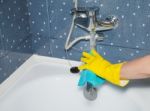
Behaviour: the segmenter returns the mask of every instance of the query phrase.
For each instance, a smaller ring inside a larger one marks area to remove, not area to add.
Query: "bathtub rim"
[[[36,65],[42,64],[45,63],[50,63],[52,62],[54,64],[60,64],[68,66],[70,66],[67,59],[62,59],[53,57],[49,57],[33,54],[35,55],[33,55],[28,59],[15,71],[5,80],[0,84],[0,97],[12,87],[17,81],[18,80],[27,72],[31,69]],[[70,64],[75,66],[80,64],[82,62],[77,61],[69,60]]]

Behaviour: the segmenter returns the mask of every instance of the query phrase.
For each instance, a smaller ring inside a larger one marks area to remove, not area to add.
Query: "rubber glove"
[[[91,84],[92,84],[93,87],[97,87],[103,84],[105,81],[103,78],[99,77],[92,72],[93,71],[88,70],[84,70],[80,72],[80,79],[78,83],[78,86],[84,86],[87,82]]]
[[[92,84],[93,87],[97,87],[103,84],[106,80],[105,80],[102,78],[97,76],[96,74],[89,70],[82,70],[80,73],[80,78],[78,84],[78,86],[83,86],[88,83]],[[92,53],[90,50],[89,54],[92,55]]]
[[[121,68],[124,63],[125,62],[121,63],[113,64],[106,60],[93,49],[92,51],[92,55],[88,53],[84,52],[83,53],[82,55],[84,56],[81,58],[82,63],[83,62],[85,63],[77,68],[79,68],[79,70],[85,70],[85,69],[89,70],[93,72],[98,76],[103,78],[113,84],[123,87],[127,85],[129,81],[130,80],[121,80],[120,77],[120,72]]]

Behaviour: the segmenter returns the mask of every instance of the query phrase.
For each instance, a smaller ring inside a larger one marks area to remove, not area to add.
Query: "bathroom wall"
[[[0,83],[7,78],[11,74],[26,60],[31,56],[32,52],[32,37],[30,33],[29,21],[28,10],[26,4],[26,0],[0,0]]]
[[[77,44],[66,53],[64,49],[64,45],[69,31],[72,19],[72,14],[71,16],[70,11],[73,7],[72,0],[0,0],[0,81],[2,81],[6,78],[26,60],[33,54],[31,53],[52,57],[56,57],[66,59],[79,60],[82,51],[86,50],[87,52],[89,49],[89,43],[86,41],[82,41]],[[104,41],[100,42],[97,42],[97,49],[99,53],[107,59],[114,63],[132,59],[149,54],[150,50],[149,48],[150,46],[150,31],[149,33],[150,25],[150,2],[147,0],[128,0],[124,1],[116,0],[79,0],[79,6],[96,6],[100,8],[99,15],[97,15],[97,19],[104,19],[110,15],[116,15],[119,20],[119,26],[115,29],[104,33],[105,37]],[[78,36],[85,35],[88,33],[77,27],[72,37],[72,39]]]
[[[149,54],[150,48],[149,50],[150,34],[149,30],[150,28],[150,2],[146,0],[143,1],[139,0],[127,0],[123,2],[119,0],[79,0],[79,6],[98,6],[100,9],[98,17],[100,19],[104,19],[110,15],[116,15],[119,20],[119,26],[115,30],[109,31],[104,33],[105,37],[104,42],[98,42],[97,49],[103,56],[112,62],[120,62],[126,60],[130,60],[137,57],[143,56]],[[37,53],[41,55],[57,57],[62,58],[67,58],[75,60],[79,60],[82,50],[88,50],[89,46],[88,42],[81,42],[74,46],[68,53],[68,58],[64,50],[64,45],[70,28],[72,17],[70,13],[71,8],[73,8],[73,4],[72,1],[64,0],[38,0],[38,2],[33,0],[28,0],[29,6],[30,19],[30,23],[31,31],[34,35],[32,43],[34,51],[34,53]],[[86,32],[82,31],[82,29],[77,28],[74,34],[74,37],[87,34]]]

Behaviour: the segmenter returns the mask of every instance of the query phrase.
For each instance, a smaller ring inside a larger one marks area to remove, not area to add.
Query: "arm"
[[[150,78],[150,55],[149,55],[147,56],[146,56],[132,60],[125,63],[123,65],[121,69],[120,77],[123,79],[123,78],[128,79],[137,79]]]
[[[84,52],[83,53],[81,59],[81,60],[83,63],[85,63],[78,67],[80,70],[84,70],[85,69],[89,70],[93,72],[98,76],[103,78],[113,84],[124,87],[125,86],[128,84],[130,78],[131,79],[137,79],[150,78],[150,55],[136,59],[135,59],[131,61],[119,63],[113,64],[105,59],[98,53],[93,49],[91,52],[92,52],[92,55],[88,53]]]
[[[121,78],[120,76],[122,67],[123,66],[125,62],[114,64],[113,64],[105,59],[97,52],[93,49],[94,50],[91,50],[92,55],[86,52],[83,52],[82,54],[81,61],[84,63],[78,67],[80,71],[81,70],[89,70],[96,74],[98,76],[108,81],[113,84],[123,87],[127,85],[129,81],[125,78]]]

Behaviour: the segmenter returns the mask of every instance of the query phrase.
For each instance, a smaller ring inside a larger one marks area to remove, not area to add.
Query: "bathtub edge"
[[[6,92],[8,92],[6,91],[10,89],[9,88],[15,84],[17,80],[23,76],[26,71],[27,73],[27,69],[29,70],[31,68],[35,65],[43,63],[47,62],[45,63],[52,62],[57,64],[70,65],[68,64],[68,60],[64,59],[57,58],[51,57],[49,57],[37,55],[33,54],[35,55],[33,55],[27,60],[15,71],[3,82],[0,85],[0,97]],[[70,60],[69,61],[71,64],[71,65],[75,66],[80,64],[82,62]]]

